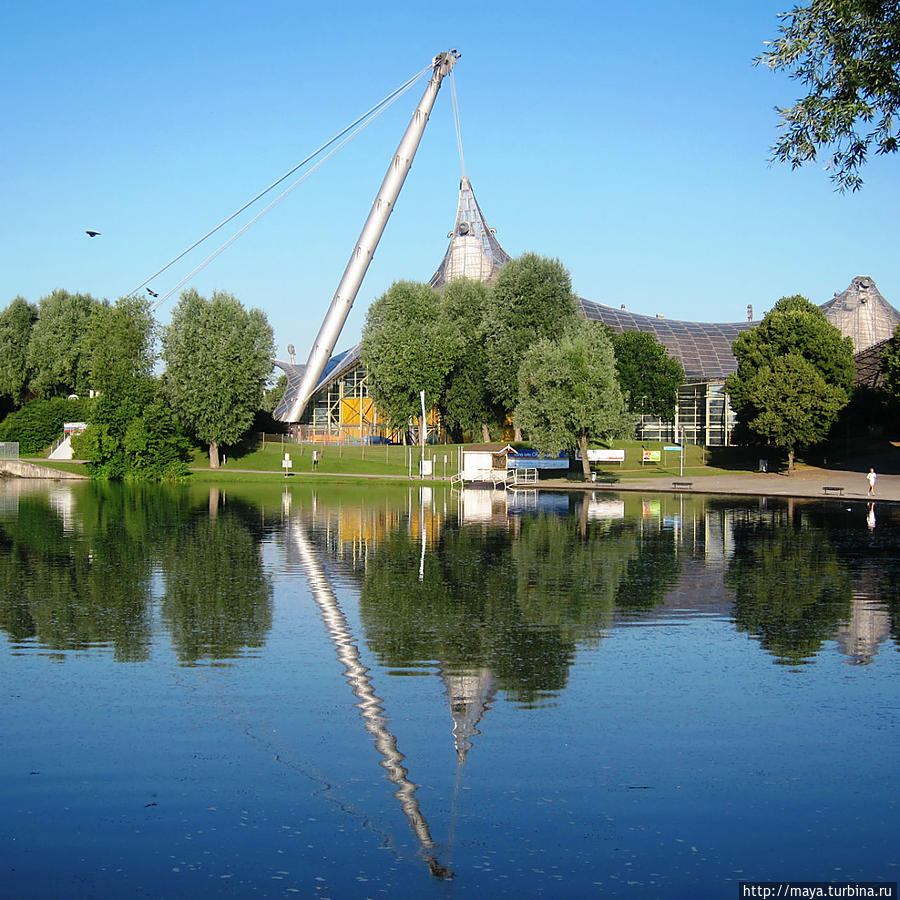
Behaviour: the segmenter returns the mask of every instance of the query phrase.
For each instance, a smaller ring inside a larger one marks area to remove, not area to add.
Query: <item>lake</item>
[[[612,493],[499,492],[385,485],[142,488],[92,484],[66,486],[0,481],[1,896],[29,897],[737,897],[741,881],[897,881],[900,765],[900,507],[851,501]]]

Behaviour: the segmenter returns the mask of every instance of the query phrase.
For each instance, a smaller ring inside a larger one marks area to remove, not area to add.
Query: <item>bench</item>
[[[833,494],[843,497],[844,488],[843,486],[823,486],[823,493],[826,495]]]
[[[672,481],[672,488],[677,490],[688,489],[692,488],[692,481]]]

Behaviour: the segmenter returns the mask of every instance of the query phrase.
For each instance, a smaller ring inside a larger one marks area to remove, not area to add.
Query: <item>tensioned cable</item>
[[[162,267],[155,272],[125,296],[131,296],[146,286],[153,280],[234,219],[301,168],[361,123],[375,118],[407,91],[428,71],[434,66],[430,63],[397,89],[380,101],[292,168],[246,203],[242,207],[222,221]],[[154,304],[154,309],[160,304]]]
[[[406,86],[405,90],[392,99],[390,103],[366,121],[361,123],[353,132],[348,135],[311,168],[280,194],[276,198],[198,265],[171,289],[151,305],[150,312],[154,311],[232,244],[282,200],[370,124],[394,102],[402,96],[405,91],[412,87],[413,82]]]
[[[450,76],[452,101],[459,154],[461,166],[461,175],[466,175],[461,133],[459,112],[455,82],[454,72],[451,68]]]

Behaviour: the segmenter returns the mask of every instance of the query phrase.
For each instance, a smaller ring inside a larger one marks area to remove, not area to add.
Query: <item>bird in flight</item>
[[[88,230],[85,233],[90,237],[92,238],[98,236],[100,233],[96,231]]]
[[[151,297],[156,298],[160,295],[157,295],[159,294],[148,287],[146,289],[148,293]]]

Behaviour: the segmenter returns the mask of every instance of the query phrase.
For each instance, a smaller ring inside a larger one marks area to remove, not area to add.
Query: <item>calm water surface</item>
[[[898,881],[900,870],[897,834],[900,728],[900,512],[887,505],[688,496],[452,493],[424,488],[131,489],[88,485],[50,488],[0,482],[0,897],[602,897],[737,897],[739,881]]]

